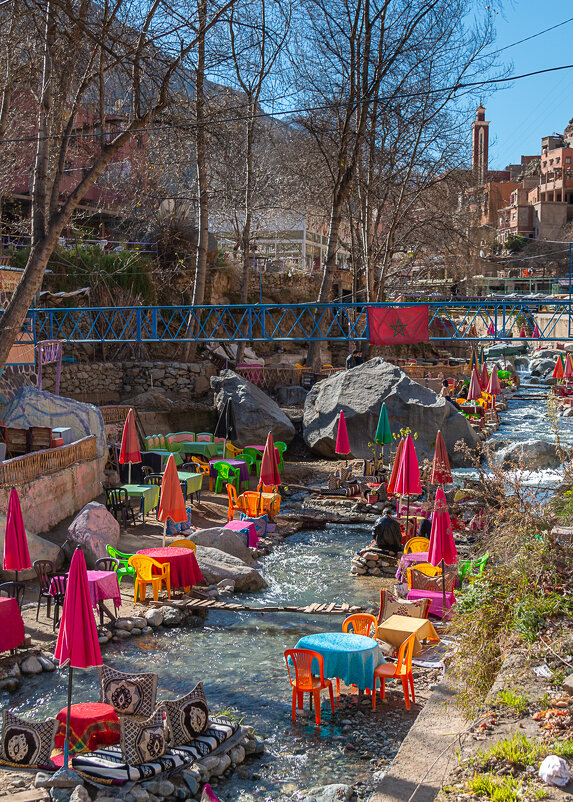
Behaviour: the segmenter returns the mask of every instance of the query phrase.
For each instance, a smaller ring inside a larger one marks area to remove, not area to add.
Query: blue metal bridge
[[[205,305],[201,306],[145,306],[137,307],[33,309],[30,313],[34,341],[59,340],[70,343],[230,342],[290,341],[295,342],[328,341],[364,341],[368,340],[367,321],[367,304],[338,303],[308,304]],[[519,341],[522,324],[530,338],[534,329],[540,341],[561,341],[573,339],[572,314],[572,301],[569,297],[554,299],[471,299],[429,300],[430,341]],[[403,308],[414,304],[372,304],[377,307]]]

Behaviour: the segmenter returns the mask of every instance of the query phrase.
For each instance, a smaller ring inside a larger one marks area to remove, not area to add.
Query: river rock
[[[453,467],[467,464],[462,454],[453,448],[460,439],[473,448],[480,439],[463,415],[447,401],[411,379],[399,368],[378,357],[347,371],[341,371],[315,384],[308,394],[304,407],[303,430],[304,440],[313,451],[323,457],[334,457],[338,416],[341,409],[344,410],[352,455],[356,458],[372,457],[372,451],[368,444],[373,440],[382,402],[386,403],[392,431],[396,433],[402,428],[408,427],[419,436],[414,442],[418,457],[432,459],[437,431],[441,430]]]
[[[335,783],[327,785],[313,788],[305,792],[301,792],[300,802],[346,802],[351,799],[353,792],[353,787],[344,784]]]
[[[158,608],[151,608],[145,611],[144,616],[149,626],[154,627],[158,627],[162,624],[163,618],[163,611]]]
[[[175,627],[181,624],[183,620],[183,614],[178,608],[165,607],[163,610],[163,626],[168,627]]]
[[[529,364],[530,372],[533,377],[545,377],[552,374],[555,367],[556,359],[540,358],[536,358],[531,360]]]
[[[246,592],[257,591],[267,587],[267,583],[256,570],[239,559],[217,549],[198,545],[196,555],[201,572],[206,582],[215,585],[219,582],[226,579],[234,580],[237,592]]]
[[[253,559],[252,554],[245,542],[245,536],[242,537],[234,531],[219,527],[216,527],[207,529],[194,531],[192,535],[193,540],[196,544],[217,549],[238,558],[248,565],[252,565]]]
[[[21,669],[22,673],[27,674],[38,674],[42,673],[43,669],[38,657],[32,655],[24,660],[21,664]]]
[[[77,545],[81,546],[84,553],[88,569],[93,569],[96,559],[108,556],[106,546],[110,543],[114,548],[118,545],[120,537],[120,527],[119,523],[103,504],[93,501],[83,508],[72,522],[68,530],[68,536],[65,548],[71,551]]]
[[[516,465],[521,465],[526,470],[532,470],[555,469],[560,467],[561,461],[558,450],[556,445],[542,440],[528,440],[512,444],[502,451],[503,467],[510,467]]]
[[[229,397],[232,401],[236,424],[237,435],[236,442],[240,445],[256,444],[265,443],[268,433],[272,431],[274,439],[288,443],[292,442],[295,432],[294,425],[275,402],[264,392],[253,384],[230,370],[223,370],[218,376],[210,377],[211,388],[216,392],[215,401],[216,406],[220,413]]]
[[[103,417],[99,409],[95,406],[59,396],[29,386],[20,388],[13,399],[3,408],[3,421],[8,427],[25,428],[33,426],[56,428],[57,427],[71,427],[74,440],[79,440],[91,435],[96,435],[96,454],[101,458],[107,454],[107,447]]]

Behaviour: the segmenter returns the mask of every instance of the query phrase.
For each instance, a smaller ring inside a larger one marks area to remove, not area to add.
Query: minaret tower
[[[485,121],[485,108],[480,104],[476,111],[476,119],[472,123],[472,137],[471,168],[477,184],[481,185],[485,183],[488,170],[488,156],[489,122]]]

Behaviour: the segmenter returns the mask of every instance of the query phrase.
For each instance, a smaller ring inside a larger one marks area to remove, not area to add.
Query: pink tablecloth
[[[255,525],[247,521],[235,520],[231,520],[222,528],[237,532],[248,532],[248,547],[256,547],[258,541],[258,537]]]
[[[443,602],[443,596],[442,592],[417,589],[410,589],[407,598],[409,600],[414,600],[423,598],[427,598],[431,599],[429,614],[432,614],[442,618],[444,617]],[[446,593],[446,615],[448,614],[453,604],[455,604],[456,600],[453,592],[451,593]]]
[[[12,598],[0,597],[0,652],[2,652],[17,648],[23,641],[25,637],[24,625],[18,604],[16,599]]]
[[[251,445],[253,444],[245,446],[243,447],[253,449],[258,451],[262,454],[264,453],[265,445]],[[280,453],[279,449],[275,446],[275,453],[277,461],[277,465],[280,461]]]
[[[415,564],[428,561],[428,552],[412,552],[403,555],[401,559],[406,565],[406,567],[410,567]]]
[[[200,570],[194,553],[191,549],[172,547],[167,547],[163,548],[151,548],[138,551],[138,554],[146,555],[161,563],[169,562],[170,566],[170,577],[171,587],[178,588],[190,587],[203,581],[203,577]]]
[[[115,571],[108,571],[88,570],[87,574],[92,605],[97,608],[99,602],[110,599],[113,600],[115,608],[118,609],[121,605],[121,595],[117,575]]]

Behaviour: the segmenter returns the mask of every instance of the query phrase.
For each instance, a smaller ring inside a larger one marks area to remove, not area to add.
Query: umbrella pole
[[[443,557],[441,561],[442,575],[442,584],[443,606],[443,614],[445,617],[446,611],[446,593],[445,570],[445,563]]]
[[[72,681],[73,677],[73,669],[71,665],[69,666],[68,685],[67,704],[65,737],[64,746],[64,769],[69,769],[69,756],[70,734],[71,727],[70,723],[71,715]]]
[[[259,496],[258,503],[258,515],[262,514],[261,513],[262,501],[263,486],[262,481],[261,479],[260,486]]]
[[[410,498],[408,494],[407,499],[407,506],[406,527],[406,542],[408,541],[409,519],[409,504]]]
[[[163,533],[163,542],[162,544],[164,548],[166,544],[167,522],[167,521],[164,522]]]
[[[132,465],[131,460],[128,464],[128,484],[131,484],[131,467]]]

